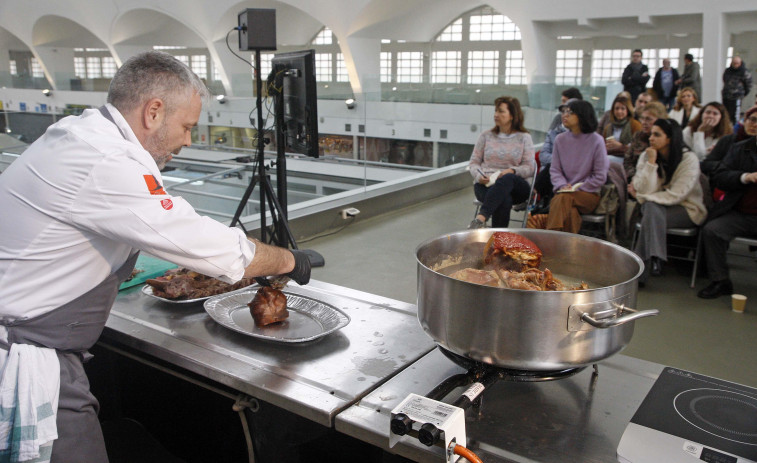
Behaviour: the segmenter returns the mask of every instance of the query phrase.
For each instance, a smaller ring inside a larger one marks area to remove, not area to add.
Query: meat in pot
[[[568,286],[554,276],[549,269],[539,270],[542,257],[542,252],[531,240],[511,232],[494,232],[485,245],[482,262],[482,269],[470,268],[464,268],[448,275],[453,278],[475,284],[513,289],[540,291],[558,291],[588,289],[588,285],[584,282],[574,286]]]

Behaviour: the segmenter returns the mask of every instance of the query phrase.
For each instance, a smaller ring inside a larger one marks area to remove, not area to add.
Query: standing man
[[[52,463],[73,462],[102,463],[108,460],[97,416],[99,404],[90,391],[82,361],[103,330],[120,283],[130,275],[140,250],[230,283],[245,277],[285,274],[301,285],[310,279],[310,263],[303,253],[266,245],[247,238],[242,231],[199,215],[183,198],[171,195],[164,190],[160,169],[191,142],[191,129],[197,124],[207,88],[187,66],[166,53],[149,51],[128,59],[112,79],[105,106],[84,111],[81,116],[70,116],[49,127],[0,177],[0,257],[0,349],[21,351],[21,343],[57,359],[60,366],[57,436],[52,448]],[[33,380],[52,380],[49,371],[35,371]]]
[[[733,123],[739,122],[740,114],[740,106],[742,98],[751,90],[752,84],[752,76],[744,64],[740,56],[734,56],[730,66],[724,71],[723,76],[722,102],[727,109]]]
[[[698,98],[702,99],[701,86],[701,76],[700,65],[693,60],[693,55],[689,53],[684,56],[684,62],[685,64],[683,72],[680,77],[675,83],[680,88],[690,87],[695,91]]]
[[[680,81],[678,71],[670,66],[670,60],[666,57],[663,61],[663,66],[659,69],[655,75],[653,83],[653,89],[656,93],[660,102],[670,111],[675,101],[678,88],[678,84],[676,82]]]
[[[632,102],[635,102],[638,96],[645,90],[647,82],[650,78],[648,67],[641,62],[642,58],[642,52],[639,48],[632,51],[632,58],[631,62],[625,69],[622,76],[622,84],[624,85],[624,89],[630,93],[632,98]]]

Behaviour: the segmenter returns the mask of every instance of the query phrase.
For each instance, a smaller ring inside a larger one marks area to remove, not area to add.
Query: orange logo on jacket
[[[151,195],[165,195],[167,194],[163,188],[158,182],[154,175],[144,175],[145,182]]]

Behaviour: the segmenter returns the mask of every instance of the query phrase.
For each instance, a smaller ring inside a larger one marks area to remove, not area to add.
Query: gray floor
[[[713,301],[696,298],[696,291],[708,284],[705,278],[698,278],[696,290],[689,288],[689,274],[673,265],[666,266],[664,276],[649,279],[646,287],[639,290],[638,308],[658,308],[662,313],[658,316],[636,321],[634,337],[623,354],[757,387],[757,285],[754,280],[757,263],[752,257],[728,256],[736,291],[748,296],[746,313],[738,314],[730,311],[730,298],[722,297]],[[325,257],[326,266],[313,270],[313,278],[405,302],[416,303],[416,265],[414,250],[423,241],[450,232],[466,228],[473,215],[472,190],[465,189],[442,196],[437,199],[376,217],[361,220],[360,216],[339,232],[300,243],[300,247],[317,250]]]

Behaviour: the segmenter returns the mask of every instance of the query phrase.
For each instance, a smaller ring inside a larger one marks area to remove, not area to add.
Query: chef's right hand
[[[285,275],[293,279],[297,284],[304,285],[309,282],[311,273],[311,263],[306,253],[298,250],[290,250],[294,257],[295,262],[293,270]]]

